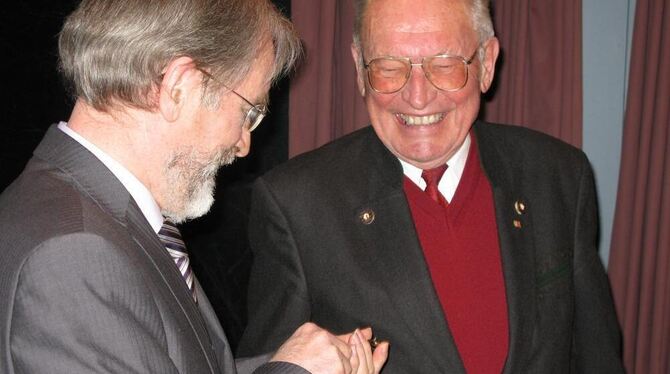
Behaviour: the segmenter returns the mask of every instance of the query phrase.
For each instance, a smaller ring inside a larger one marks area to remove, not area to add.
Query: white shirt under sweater
[[[470,135],[468,134],[462,145],[458,150],[447,162],[448,167],[438,185],[438,189],[447,201],[451,202],[459,183],[464,170],[471,143]],[[412,165],[404,161],[399,159],[402,166],[404,175],[408,177],[413,183],[424,191],[427,185],[421,176],[423,170]]]

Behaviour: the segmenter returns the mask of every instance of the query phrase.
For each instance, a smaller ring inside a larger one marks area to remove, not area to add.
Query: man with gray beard
[[[266,0],[84,0],[68,18],[58,38],[62,74],[72,86],[76,99],[70,119],[50,127],[22,174],[0,196],[0,336],[0,373],[237,373],[377,373],[387,357],[385,350],[370,351],[370,328],[337,337],[309,322],[299,327],[282,346],[265,355],[234,361],[226,337],[190,266],[186,247],[175,224],[206,214],[212,203],[216,170],[249,152],[250,134],[266,114],[267,94],[272,81],[291,68],[301,48],[289,22]]]

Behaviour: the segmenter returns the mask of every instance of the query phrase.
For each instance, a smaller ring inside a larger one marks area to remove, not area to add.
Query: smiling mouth
[[[423,116],[416,116],[405,114],[399,113],[395,115],[406,125],[411,126],[419,126],[432,125],[441,121],[444,117],[444,113],[440,113]]]

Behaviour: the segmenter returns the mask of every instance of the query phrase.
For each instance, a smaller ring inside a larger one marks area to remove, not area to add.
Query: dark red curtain
[[[487,121],[521,125],[535,129],[559,138],[580,148],[582,141],[582,33],[581,0],[542,1],[524,0],[502,0],[492,2],[494,26],[501,45],[502,53],[497,65],[497,76],[491,100],[484,105],[484,117]]]
[[[492,1],[496,31],[501,41],[503,58],[497,69],[498,76],[493,97],[485,106],[484,118],[491,121],[519,124],[543,131],[580,147],[582,139],[581,21],[581,0],[543,1],[519,0]],[[368,118],[364,104],[355,85],[355,68],[350,55],[353,21],[353,0],[292,0],[292,18],[306,48],[306,61],[292,82],[290,97],[289,130],[289,152],[291,156],[310,150],[367,124]]]
[[[670,4],[665,0],[637,0],[625,121],[619,187],[612,238],[609,273],[618,314],[624,337],[624,360],[628,374],[670,374],[670,84]]]
[[[367,124],[368,118],[364,103],[356,86],[356,70],[350,53],[353,31],[353,0],[292,0],[292,19],[304,43],[306,54],[306,60],[292,81],[291,86],[289,110],[289,157],[315,148]]]

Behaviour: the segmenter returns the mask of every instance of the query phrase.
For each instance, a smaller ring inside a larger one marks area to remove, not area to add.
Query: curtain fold
[[[297,74],[292,80],[289,107],[289,157],[308,151],[368,124],[368,117],[364,103],[356,86],[356,72],[350,51],[350,46],[352,41],[354,17],[353,10],[353,0],[292,0],[292,20],[303,41],[306,54],[306,58]]]
[[[544,1],[521,0],[513,1],[494,1],[492,3],[494,26],[501,45],[502,52],[496,71],[497,76],[493,91],[486,96],[491,99],[484,104],[483,115],[487,121],[522,125],[544,132],[579,147],[582,143],[582,29],[581,0]]]
[[[620,177],[612,239],[609,273],[619,320],[623,331],[624,363],[629,374],[670,374],[670,84],[670,5],[664,0],[637,0],[624,131]]]

